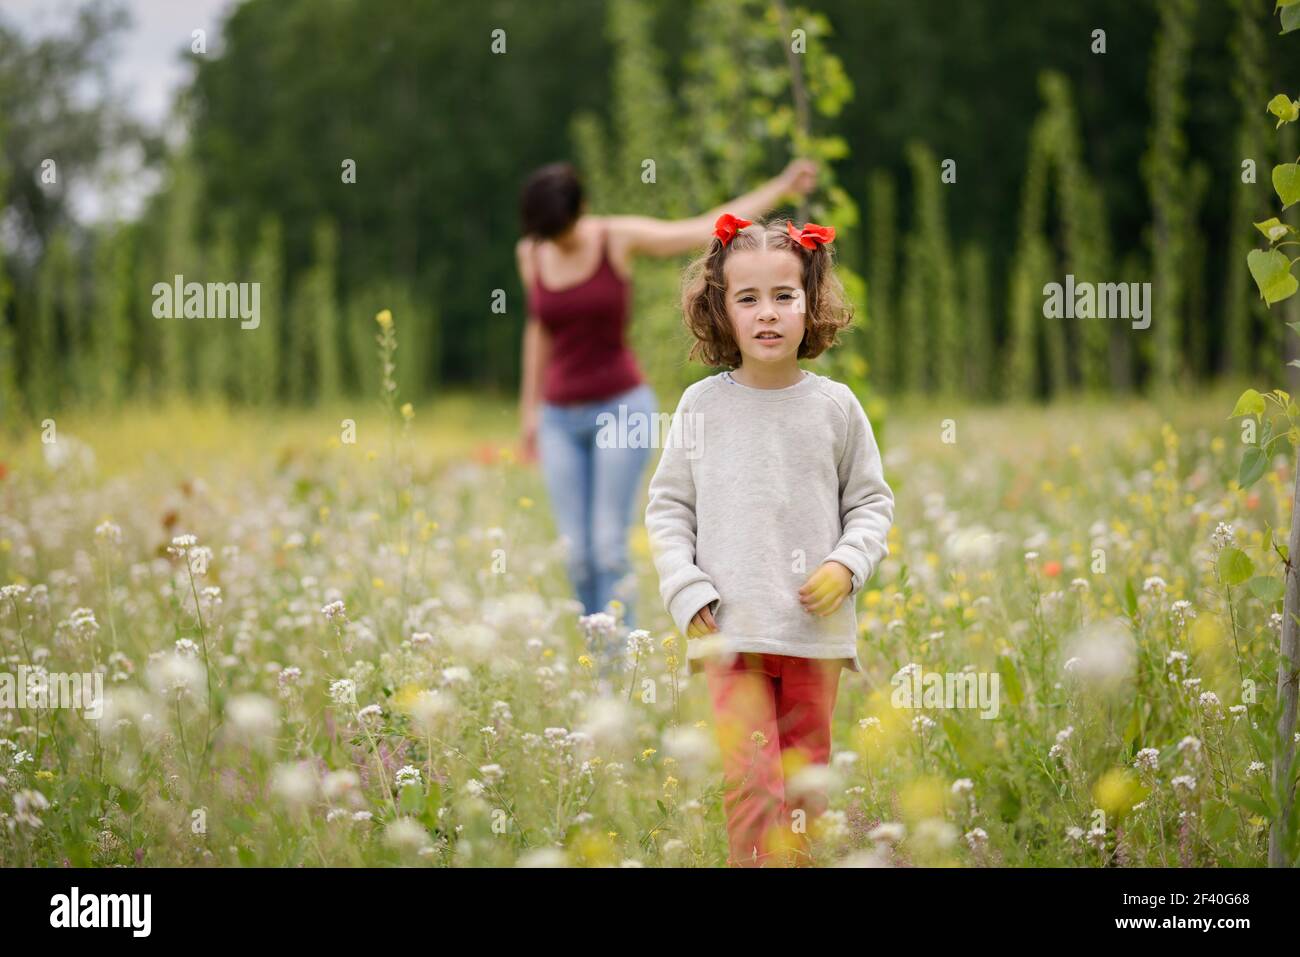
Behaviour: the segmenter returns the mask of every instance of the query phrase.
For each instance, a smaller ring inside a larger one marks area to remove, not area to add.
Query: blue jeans
[[[566,567],[570,581],[587,614],[605,610],[611,598],[618,598],[625,607],[624,625],[635,629],[636,583],[628,552],[628,534],[638,497],[642,477],[652,449],[657,398],[648,383],[644,383],[608,399],[562,405],[541,402],[538,429],[538,455],[559,534],[568,540]],[[604,412],[613,418],[598,419]]]

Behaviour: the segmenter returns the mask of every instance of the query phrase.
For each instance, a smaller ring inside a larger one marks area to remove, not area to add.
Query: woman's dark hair
[[[583,198],[583,188],[576,169],[569,162],[556,162],[538,168],[526,179],[520,194],[520,213],[523,235],[547,239],[560,235],[578,218]]]

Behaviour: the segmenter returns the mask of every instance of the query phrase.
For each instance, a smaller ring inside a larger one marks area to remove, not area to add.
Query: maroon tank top
[[[576,285],[558,290],[547,289],[542,283],[537,245],[533,246],[534,279],[530,293],[531,310],[551,336],[551,351],[543,375],[543,400],[553,404],[568,404],[598,400],[619,394],[641,384],[644,380],[625,338],[630,308],[630,284],[616,273],[609,258],[607,236],[602,229],[600,263],[592,276]]]

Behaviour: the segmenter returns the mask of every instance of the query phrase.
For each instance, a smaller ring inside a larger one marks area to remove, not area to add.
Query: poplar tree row
[[[1283,366],[1283,321],[1300,321],[1300,307],[1288,301],[1281,315],[1269,316],[1245,267],[1251,224],[1265,216],[1271,188],[1255,174],[1273,162],[1290,160],[1296,152],[1285,136],[1277,153],[1265,111],[1256,108],[1271,93],[1261,67],[1266,11],[1247,0],[1233,0],[1233,85],[1241,116],[1232,148],[1214,169],[1188,155],[1185,132],[1189,109],[1183,91],[1190,55],[1190,22],[1197,0],[1169,0],[1159,6],[1160,20],[1150,70],[1151,130],[1141,170],[1151,209],[1145,254],[1115,258],[1103,191],[1088,169],[1080,121],[1066,77],[1049,71],[1039,77],[1041,109],[1031,129],[1022,180],[1018,236],[1001,297],[984,248],[973,242],[954,252],[945,215],[945,190],[961,188],[962,179],[944,184],[940,160],[924,144],[912,143],[907,152],[912,193],[906,232],[900,241],[897,181],[886,170],[873,171],[866,185],[868,215],[866,265],[869,282],[869,332],[864,344],[874,382],[888,392],[960,393],[975,398],[1017,398],[1180,388],[1215,375],[1240,376]],[[1136,330],[1127,318],[1054,318],[1045,314],[1045,286],[1071,275],[1076,283],[1151,283],[1150,327]],[[1199,215],[1212,178],[1231,194],[1225,259],[1211,260]],[[1224,263],[1222,303],[1208,302],[1206,273]],[[993,321],[999,299],[1004,323]]]

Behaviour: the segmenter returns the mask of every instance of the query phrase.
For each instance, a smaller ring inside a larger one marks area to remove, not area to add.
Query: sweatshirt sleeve
[[[688,447],[696,438],[696,430],[684,424],[691,407],[689,390],[681,398],[670,425],[668,439],[648,489],[648,502],[645,518],[649,541],[660,584],[660,593],[668,612],[680,634],[685,637],[690,621],[699,610],[708,604],[715,614],[720,597],[711,578],[696,565],[696,493]]]
[[[838,464],[842,534],[835,547],[827,557],[846,566],[852,573],[852,594],[856,594],[871,577],[888,552],[888,532],[893,522],[894,495],[884,478],[882,460],[867,416],[856,396],[850,391],[845,406],[849,417],[846,447]]]

